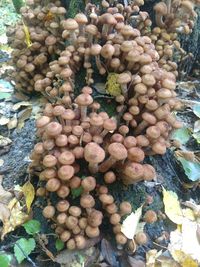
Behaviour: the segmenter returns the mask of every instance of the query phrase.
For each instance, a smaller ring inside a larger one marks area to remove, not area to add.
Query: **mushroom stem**
[[[105,137],[106,135],[109,131],[105,129],[100,133],[101,138],[102,137]]]
[[[99,168],[98,165],[98,163],[92,163],[90,161],[88,167],[90,172],[93,174],[97,173]]]
[[[87,115],[87,107],[86,106],[82,106],[80,107],[81,115],[81,121],[84,121],[86,119]]]
[[[121,87],[122,93],[125,98],[126,100],[128,96],[128,91],[127,84],[121,84]]]
[[[163,15],[159,13],[156,13],[155,17],[156,23],[158,27],[162,28],[166,27],[166,26],[163,20]]]
[[[70,31],[70,36],[69,40],[70,38],[70,42],[73,46],[75,44],[77,37],[76,39],[76,35],[74,31]]]
[[[99,170],[101,172],[105,172],[109,170],[112,166],[113,165],[116,163],[116,159],[111,156],[108,158],[108,159],[101,164],[100,163]]]
[[[137,135],[141,133],[148,125],[148,124],[144,119],[137,127],[134,131],[134,135]]]

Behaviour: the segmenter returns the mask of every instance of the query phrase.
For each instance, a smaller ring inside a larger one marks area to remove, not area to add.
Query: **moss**
[[[20,14],[20,8],[25,5],[25,2],[22,0],[12,0],[12,2],[14,6],[17,13]]]
[[[69,3],[67,15],[70,18],[74,18],[76,14],[80,12],[80,11],[84,11],[85,4],[84,0],[71,0]]]

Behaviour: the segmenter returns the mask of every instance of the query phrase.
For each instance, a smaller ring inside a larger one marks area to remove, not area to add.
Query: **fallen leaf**
[[[153,250],[149,250],[146,254],[146,267],[153,267],[157,266],[155,264],[157,258],[162,254],[162,250],[160,251],[155,250],[157,249],[151,249]]]
[[[7,99],[11,97],[11,93],[4,92],[0,92],[0,100],[5,99]]]
[[[8,145],[12,143],[12,140],[10,138],[2,136],[1,134],[0,137],[0,147],[3,147]]]
[[[15,92],[14,97],[19,100],[25,101],[29,100],[29,96],[25,95],[21,92]]]
[[[103,238],[101,242],[101,253],[105,261],[109,263],[112,266],[117,266],[117,262],[115,253],[110,243],[110,242]]]
[[[26,238],[19,238],[21,239],[17,240],[14,246],[14,254],[19,264],[26,258],[28,257],[31,252],[35,249],[36,245],[34,238],[24,239]]]
[[[2,203],[6,205],[8,204],[13,197],[13,194],[10,192],[4,189],[2,185],[3,180],[3,176],[1,174],[0,177],[0,203]]]
[[[197,161],[196,158],[196,156],[194,152],[192,151],[186,151],[178,150],[176,151],[175,152],[175,156],[177,157],[181,157],[189,161],[193,162]]]
[[[32,105],[31,102],[26,101],[23,101],[19,102],[13,105],[12,110],[15,111],[19,109],[20,107],[25,106],[31,106]]]
[[[199,142],[200,144],[200,131],[196,133],[193,133],[192,136],[194,137],[198,144]]]
[[[196,181],[200,179],[200,164],[196,162],[192,162],[184,159],[185,158],[178,157],[177,158],[180,162],[181,163],[185,173],[187,175],[188,179],[192,181]]]
[[[6,205],[2,203],[0,203],[0,220],[4,225],[9,219],[10,215],[10,211]]]
[[[28,181],[22,186],[21,190],[23,193],[25,197],[26,204],[28,213],[30,212],[31,205],[34,199],[35,195],[35,190],[33,186],[30,181]]]
[[[183,145],[187,143],[190,138],[191,134],[190,130],[187,128],[186,127],[182,127],[181,129],[174,130],[171,135],[171,139],[173,139],[177,140]]]
[[[9,122],[9,118],[3,117],[1,117],[0,120],[0,125],[3,126],[8,124]]]
[[[189,219],[185,218],[183,222],[181,227],[170,233],[170,243],[168,246],[168,248],[171,254],[175,260],[181,264],[181,266],[192,266],[194,265],[186,265],[186,262],[190,262],[191,260],[191,264],[196,264],[195,260],[196,262],[197,260],[199,264],[200,263],[200,246],[197,235],[197,230],[199,225],[198,223],[194,221],[190,221]],[[196,265],[193,266],[198,266],[198,264]]]
[[[32,113],[32,107],[30,107],[20,112],[18,116],[18,124],[17,128],[20,129],[22,129],[24,126],[24,122],[28,119],[29,119]]]
[[[174,260],[171,256],[169,257],[168,255],[168,257],[163,255],[164,253],[156,259],[156,266],[163,267],[181,267],[179,263]],[[160,265],[157,265],[158,264]]]
[[[26,221],[27,221],[29,216],[21,210],[23,210],[23,208],[19,202],[16,198],[14,198],[8,203],[7,207],[10,211],[10,215],[9,219],[4,222],[2,229],[1,235],[1,239],[3,240],[6,234],[12,231],[17,227],[21,225]]]
[[[145,267],[145,262],[143,262],[143,261],[130,256],[128,256],[128,261],[131,267]]]
[[[193,106],[192,109],[195,115],[200,118],[200,105],[197,105],[197,104]]]
[[[128,239],[133,239],[137,229],[139,221],[142,215],[142,207],[144,206],[142,206],[136,210],[137,211],[131,213],[130,215],[126,217],[126,219],[122,222],[121,231]]]
[[[2,167],[4,163],[4,160],[2,159],[0,159],[0,167]]]
[[[183,251],[179,250],[174,250],[176,251],[171,252],[172,255],[175,260],[181,264],[181,267],[198,267],[198,263],[192,259],[189,255],[185,254]]]
[[[197,120],[196,122],[195,120],[193,132],[196,133],[200,131],[200,120]]]
[[[56,256],[55,261],[56,262],[60,264],[62,266],[67,264],[67,267],[73,267],[77,266],[78,267],[82,267],[83,265],[83,258],[89,256],[93,255],[95,253],[95,249],[93,246],[92,248],[85,250],[86,249],[79,251],[81,250],[74,250],[72,251],[68,250],[64,250],[62,251]]]
[[[165,213],[171,221],[175,223],[176,224],[182,224],[183,220],[183,215],[181,207],[179,202],[178,197],[175,192],[171,191],[168,191],[163,188],[163,201],[165,209]]]
[[[17,120],[16,116],[12,117],[14,118],[11,118],[7,125],[8,129],[11,129],[9,130],[16,128],[17,126],[18,121]]]

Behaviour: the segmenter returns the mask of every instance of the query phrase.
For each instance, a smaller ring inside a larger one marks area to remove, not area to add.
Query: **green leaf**
[[[63,249],[64,247],[64,242],[59,239],[57,239],[55,244],[57,251],[59,251]]]
[[[12,259],[11,255],[1,254],[0,255],[0,266],[3,267],[9,267],[10,265],[10,263]]]
[[[74,199],[75,198],[79,197],[83,191],[83,187],[81,185],[80,187],[75,189],[71,189],[72,198]]]
[[[192,162],[180,157],[177,157],[177,158],[181,163],[185,172],[186,176],[187,174],[188,179],[192,181],[196,181],[200,179],[200,164],[195,162]]]
[[[24,224],[23,225],[23,226],[28,234],[34,235],[35,234],[39,232],[40,232],[41,228],[41,225],[39,221],[35,220],[31,220],[29,221]]]
[[[193,133],[192,135],[195,139],[197,142],[198,143],[200,143],[200,132],[196,132],[198,133]]]
[[[191,134],[188,128],[184,127],[180,129],[178,129],[172,132],[171,138],[177,140],[182,144],[183,144],[183,145],[187,143],[187,142],[190,138]]]
[[[0,100],[5,99],[11,97],[11,93],[5,92],[0,92]]]
[[[200,105],[197,104],[192,107],[192,108],[195,115],[200,118]]]
[[[36,245],[35,240],[32,238],[27,239],[23,238],[20,238],[16,243],[14,246],[14,254],[19,264],[26,258],[30,255],[31,252],[35,249]]]

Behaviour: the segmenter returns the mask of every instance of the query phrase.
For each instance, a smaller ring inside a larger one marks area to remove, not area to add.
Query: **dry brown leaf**
[[[162,254],[162,250],[160,251],[155,250],[157,249],[151,249],[153,250],[149,250],[146,254],[146,267],[155,267],[156,259]]]
[[[101,242],[101,253],[104,259],[107,262],[112,266],[116,266],[117,264],[117,262],[115,252],[113,248],[110,243],[110,242],[103,238]]]
[[[15,92],[14,97],[17,99],[21,101],[25,101],[29,100],[29,97],[20,92]]]
[[[9,220],[4,221],[1,234],[1,240],[3,240],[6,234],[12,231],[17,227],[21,225],[29,219],[29,216],[21,210],[23,210],[23,209],[18,200],[19,199],[14,198],[8,203],[7,207],[9,211],[10,209],[10,215],[8,219]]]
[[[32,113],[32,107],[30,107],[24,110],[19,113],[18,121],[18,125],[17,127],[18,129],[22,129],[24,126],[24,122],[28,119],[29,119]]]
[[[25,106],[31,106],[32,105],[31,102],[26,101],[23,101],[19,102],[13,105],[12,110],[15,111],[19,109],[20,107]]]
[[[89,256],[93,255],[95,251],[95,249],[93,246],[92,248],[85,250],[86,249],[79,251],[81,250],[73,250],[75,251],[65,250],[61,251],[57,256],[56,255],[55,262],[59,263],[61,266],[74,267],[74,266],[81,267],[83,266],[83,264],[78,262],[80,259],[80,261],[84,259]]]
[[[9,119],[9,118],[2,116],[0,119],[0,125],[3,126],[8,124],[10,120]]]
[[[8,204],[13,197],[13,194],[10,192],[5,190],[2,185],[3,177],[4,176],[0,175],[0,203],[2,203],[6,205]]]
[[[0,204],[0,222],[1,220],[3,224],[7,223],[7,222],[9,219],[10,215],[10,211],[5,204],[1,203]]]
[[[8,122],[7,126],[9,130],[13,129],[17,127],[17,122],[18,122],[16,117],[14,117]]]
[[[0,137],[0,147],[3,147],[8,145],[12,143],[12,140],[10,138],[2,136],[1,134]]]
[[[131,267],[145,267],[145,262],[143,262],[143,261],[130,256],[128,256],[128,261]]]

